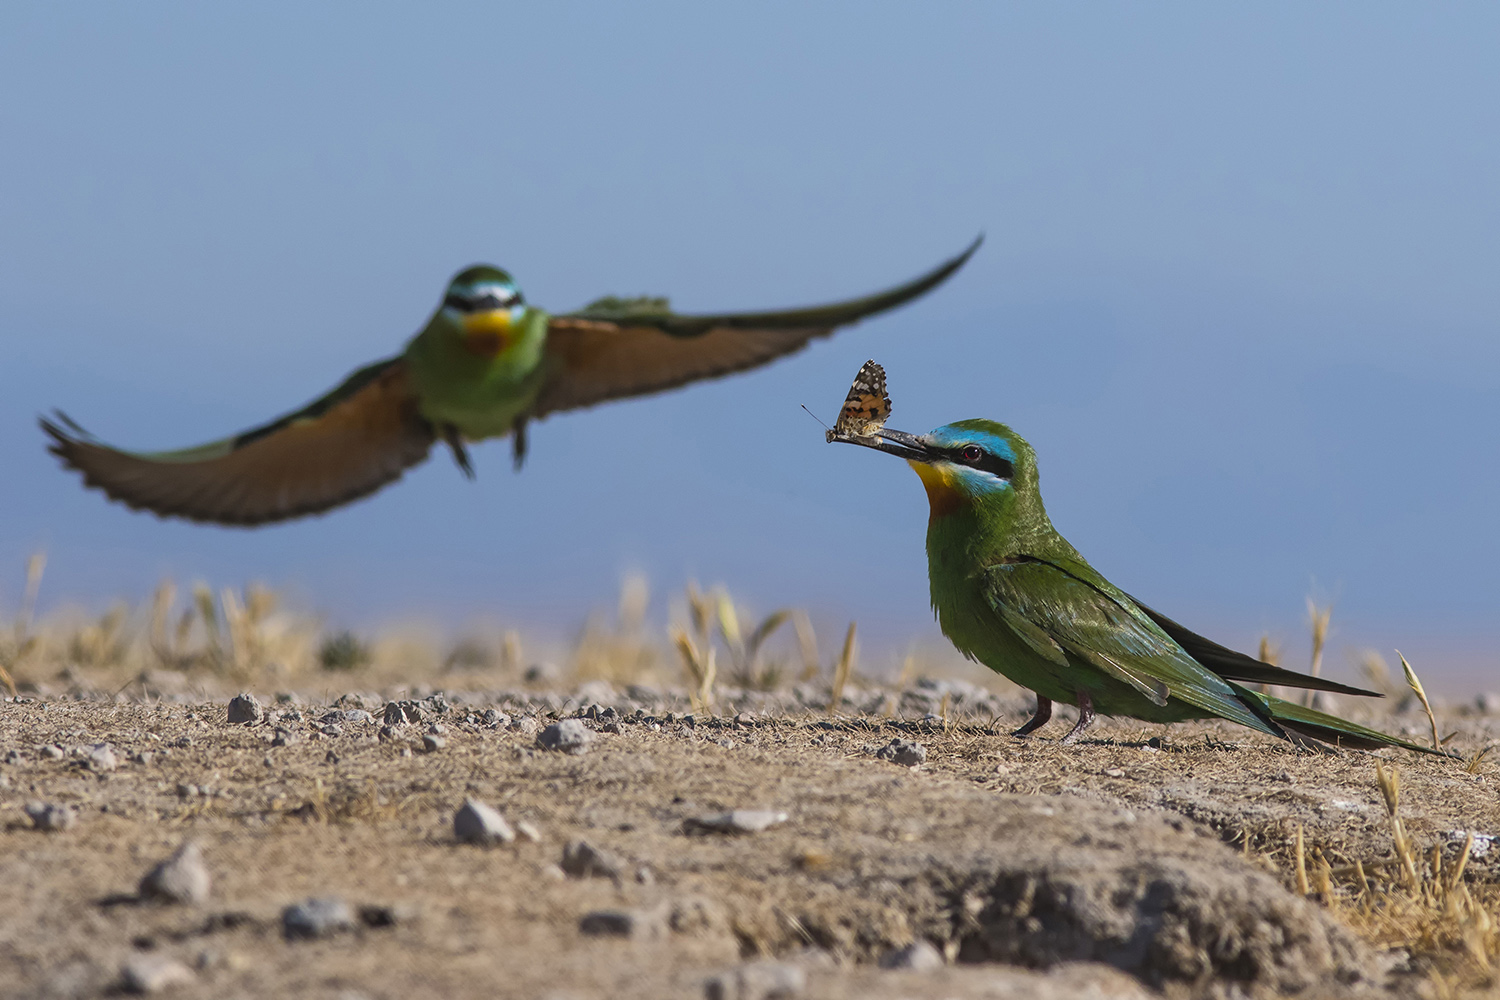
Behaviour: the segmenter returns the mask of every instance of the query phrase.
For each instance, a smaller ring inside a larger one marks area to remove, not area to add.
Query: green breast
[[[405,353],[420,400],[422,415],[436,424],[456,427],[466,439],[475,440],[509,434],[518,418],[528,411],[542,385],[547,313],[530,308],[515,329],[518,335],[513,345],[494,359],[479,357],[465,349],[461,333],[440,311],[408,345]]]

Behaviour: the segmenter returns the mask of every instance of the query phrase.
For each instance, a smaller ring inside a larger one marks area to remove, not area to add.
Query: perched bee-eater
[[[489,265],[470,267],[453,278],[434,314],[400,354],[361,368],[323,398],[258,428],[198,447],[166,452],[125,452],[99,443],[65,417],[41,421],[55,455],[115,501],[160,515],[230,525],[255,525],[319,513],[372,493],[426,458],[435,441],[445,441],[465,474],[473,475],[464,443],[511,434],[518,467],[525,453],[528,420],[750,369],[797,350],[840,327],[906,303],[941,284],[973,255],[983,237],[958,256],[905,284],[858,299],[794,310],[702,315],[677,315],[664,298],[603,298],[577,312],[555,315],[527,303],[509,273]]]
[[[943,632],[962,653],[1036,693],[1037,711],[1014,735],[1025,736],[1049,721],[1054,701],[1076,704],[1080,719],[1061,742],[1073,744],[1093,725],[1097,714],[1127,716],[1158,723],[1219,717],[1300,744],[1310,739],[1363,750],[1392,745],[1433,754],[1439,752],[1243,686],[1268,684],[1374,696],[1378,694],[1263,663],[1196,634],[1131,597],[1100,575],[1054,528],[1042,504],[1034,449],[1010,428],[991,420],[973,419],[950,424],[920,436],[878,427],[868,434],[830,434],[830,439],[867,446],[906,459],[924,483],[930,504],[927,544],[931,600]]]

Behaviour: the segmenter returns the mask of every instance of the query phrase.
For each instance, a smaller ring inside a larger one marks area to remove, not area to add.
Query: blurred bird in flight
[[[1037,694],[1036,715],[1014,734],[1024,737],[1049,721],[1054,701],[1077,705],[1080,719],[1061,742],[1075,743],[1103,713],[1162,723],[1218,717],[1300,744],[1315,741],[1362,749],[1392,746],[1428,753],[1439,752],[1247,687],[1266,684],[1372,696],[1379,694],[1269,665],[1206,639],[1131,597],[1100,575],[1054,528],[1042,504],[1034,449],[1009,427],[983,418],[959,421],[920,436],[883,428],[890,411],[883,370],[869,361],[858,375],[828,440],[866,446],[907,460],[925,485],[930,505],[927,544],[931,600],[943,632],[962,653]]]
[[[126,452],[99,443],[61,413],[41,422],[53,453],[94,487],[132,508],[200,522],[249,526],[321,513],[374,492],[425,459],[436,441],[446,442],[463,472],[473,475],[465,443],[510,434],[518,467],[526,455],[528,421],[612,400],[652,393],[760,366],[861,319],[898,307],[940,285],[966,262],[982,242],[982,236],[959,255],[907,283],[864,297],[827,305],[779,311],[693,315],[675,314],[665,298],[603,298],[575,313],[553,314],[527,303],[509,273],[486,264],[465,269],[451,281],[436,311],[400,354],[358,369],[333,390],[301,409],[235,436],[188,449],[162,452]]]

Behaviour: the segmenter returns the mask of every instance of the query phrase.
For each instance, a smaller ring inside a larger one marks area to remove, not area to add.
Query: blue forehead
[[[981,427],[976,427],[971,420],[939,427],[925,436],[928,443],[941,448],[952,448],[969,445],[977,445],[989,453],[1011,462],[1016,462],[1016,455],[1010,443],[1004,436]]]

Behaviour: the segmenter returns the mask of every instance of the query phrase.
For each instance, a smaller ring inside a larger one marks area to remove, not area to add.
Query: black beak
[[[867,447],[900,457],[908,460],[929,463],[939,457],[920,437],[904,432],[886,429],[881,429],[870,435],[855,435],[830,431],[826,437],[829,442],[848,443]]]

